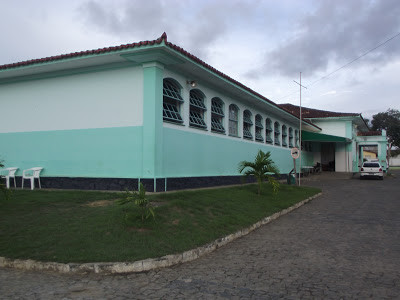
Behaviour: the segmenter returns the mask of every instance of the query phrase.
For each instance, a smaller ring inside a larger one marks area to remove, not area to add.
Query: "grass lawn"
[[[234,187],[149,195],[149,199],[155,206],[156,218],[142,222],[138,211],[132,204],[118,205],[113,201],[124,196],[124,193],[87,192],[75,191],[15,190],[11,200],[6,200],[0,192],[0,256],[11,258],[32,259],[44,261],[73,262],[94,262],[133,261],[182,252],[210,242],[218,238],[248,226],[271,214],[288,207],[321,191],[314,188],[282,185],[279,193],[274,199],[270,186],[266,183],[263,187],[263,195],[257,196],[257,185],[246,185]]]

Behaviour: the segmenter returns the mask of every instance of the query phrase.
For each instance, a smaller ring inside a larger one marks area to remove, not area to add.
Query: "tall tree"
[[[386,129],[389,145],[389,151],[393,146],[400,149],[400,111],[395,109],[389,109],[385,112],[383,112],[373,115],[372,124],[372,130],[381,130]]]

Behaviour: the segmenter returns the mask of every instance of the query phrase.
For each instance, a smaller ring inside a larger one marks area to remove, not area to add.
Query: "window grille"
[[[190,111],[189,119],[190,125],[196,127],[201,128],[205,128],[207,127],[203,119],[203,117],[199,112],[195,111]]]
[[[268,119],[266,121],[266,130],[272,131],[271,121],[272,120]]]
[[[232,104],[229,107],[229,135],[236,136],[238,136],[238,109],[236,105]]]
[[[243,137],[247,139],[252,139],[253,137],[249,127],[247,124],[244,124],[243,131]]]
[[[264,127],[263,127],[262,123],[262,119],[261,115],[257,114],[255,118],[255,137],[256,141],[260,141],[263,142],[264,140],[262,133]]]
[[[299,145],[299,135],[298,130],[295,130],[295,147],[297,147],[298,149]]]
[[[225,130],[222,123],[220,118],[216,118],[212,117],[211,120],[211,127],[212,131],[223,133],[225,133]]]
[[[163,96],[168,98],[172,100],[181,101],[179,102],[184,102],[180,94],[180,89],[172,82],[168,80],[164,80],[163,85]]]
[[[173,104],[167,103],[163,103],[163,119],[166,120],[174,122],[183,123],[183,121],[178,111],[178,108]]]
[[[272,145],[273,141],[271,137],[272,132],[271,121],[268,117],[266,120],[266,130],[265,128],[266,142]]]
[[[204,110],[206,110],[206,107],[204,103],[204,98],[200,93],[195,90],[191,90],[193,91],[190,91],[190,105],[198,108]]]
[[[262,124],[262,117],[259,115],[257,115],[255,121],[255,126],[262,129],[264,128]]]
[[[280,126],[278,122],[275,122],[274,125],[274,144],[276,145],[280,145],[280,132],[279,128]]]
[[[180,94],[180,89],[178,85],[169,79],[164,79],[163,84],[163,120],[175,123],[180,123],[178,124],[184,123],[180,114],[180,105],[184,102]]]
[[[211,109],[212,113],[220,116],[224,117],[223,105],[222,100],[221,100],[218,98],[213,98],[212,100],[212,104]]]
[[[289,131],[289,147],[292,148],[293,148],[293,130],[290,126]]]
[[[211,121],[211,130],[220,133],[225,133],[225,129],[223,125],[224,114],[223,107],[223,103],[221,99],[217,98],[213,98],[211,102],[211,114],[212,112]]]
[[[247,139],[253,139],[252,131],[252,127],[253,123],[251,119],[252,115],[250,111],[249,110],[245,110],[243,113],[243,137]]]
[[[204,120],[205,110],[206,112],[206,107],[204,103],[204,97],[201,91],[197,90],[191,90],[190,93],[190,100],[189,125],[194,127],[201,128],[207,128],[207,126]]]
[[[282,146],[287,147],[287,128],[284,124],[282,127]]]
[[[251,119],[251,115],[252,116],[250,111],[246,110],[245,110],[243,114],[243,123],[250,124],[248,125],[253,125],[253,123]]]
[[[257,128],[256,129],[255,139],[258,141],[259,141],[263,142],[264,140],[263,135],[262,137],[261,129]]]

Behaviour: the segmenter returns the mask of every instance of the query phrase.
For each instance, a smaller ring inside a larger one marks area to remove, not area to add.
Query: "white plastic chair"
[[[1,171],[7,171],[7,173],[8,174],[0,176],[6,179],[6,186],[8,190],[10,187],[10,178],[13,178],[14,180],[14,186],[16,189],[16,184],[15,175],[16,171],[20,168],[16,167],[8,167],[10,168],[6,168],[2,170],[0,170]]]
[[[41,190],[40,175],[40,174],[43,169],[42,167],[35,167],[33,168],[24,170],[23,172],[22,181],[22,190],[23,188],[25,179],[30,179],[31,183],[31,190],[33,190],[35,186],[35,184],[34,180],[37,179],[38,179],[39,187]]]

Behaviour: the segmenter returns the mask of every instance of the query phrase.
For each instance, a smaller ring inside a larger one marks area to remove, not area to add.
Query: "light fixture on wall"
[[[193,80],[187,80],[187,84],[188,84],[192,87],[196,87],[197,86],[197,82]]]

